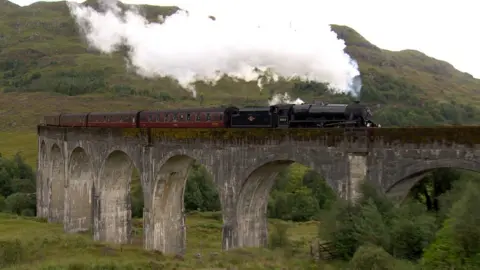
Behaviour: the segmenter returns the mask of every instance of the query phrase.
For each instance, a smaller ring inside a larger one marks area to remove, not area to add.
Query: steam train
[[[254,108],[239,108],[235,107],[219,108],[186,109],[166,110],[147,110],[127,112],[95,112],[71,114],[63,113],[44,117],[44,125],[48,126],[71,127],[98,127],[121,128],[318,128],[341,127],[381,127],[370,120],[372,114],[369,108],[357,101],[351,104],[329,104],[321,102],[316,102],[311,104],[284,104]]]

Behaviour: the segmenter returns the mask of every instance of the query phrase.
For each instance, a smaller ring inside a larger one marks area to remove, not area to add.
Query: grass
[[[27,163],[34,168],[36,168],[37,152],[38,152],[37,141],[37,136],[36,132],[0,132],[0,153],[5,156],[10,157],[15,155],[16,153],[20,153],[24,158]]]
[[[295,251],[260,249],[243,249],[221,252],[221,222],[216,215],[209,213],[190,214],[187,218],[187,252],[184,257],[179,257],[163,255],[157,252],[144,251],[138,240],[136,245],[111,245],[92,241],[90,234],[64,234],[61,225],[45,223],[35,218],[26,218],[5,214],[0,214],[0,268],[5,269],[151,269],[230,269],[235,266],[245,269],[314,269],[315,265],[310,260],[308,253],[309,240],[316,236],[317,223],[296,224],[289,229],[289,237],[294,243]],[[298,239],[297,235],[302,235],[302,239]],[[134,224],[142,224],[138,220]]]

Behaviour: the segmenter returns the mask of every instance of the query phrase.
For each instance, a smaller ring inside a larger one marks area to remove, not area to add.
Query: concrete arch
[[[247,171],[248,175],[246,176],[239,194],[236,210],[237,216],[237,232],[238,238],[237,247],[262,247],[267,245],[268,239],[268,231],[267,210],[269,194],[275,182],[275,180],[279,172],[295,162],[308,166],[325,177],[326,175],[323,169],[315,166],[316,163],[307,155],[302,155],[299,157],[281,157],[272,155],[256,163],[255,166]],[[330,187],[335,190],[335,186],[329,183]]]
[[[184,156],[193,159],[192,163],[193,165],[193,161],[197,161],[198,162],[203,166],[204,166],[207,171],[210,175],[213,175],[213,170],[211,165],[203,161],[206,161],[204,160],[193,151],[189,151],[175,150],[170,152],[159,160],[157,163],[161,166],[165,164],[174,157]]]
[[[125,152],[118,150],[114,150],[106,158],[101,169],[98,181],[98,190],[95,195],[99,198],[98,213],[96,217],[99,221],[95,239],[112,243],[130,243],[131,239],[131,229],[132,223],[130,193],[130,186],[131,178],[134,167],[133,161]]]
[[[165,162],[159,164],[160,168],[157,173],[155,180],[153,196],[151,208],[152,214],[152,218],[153,238],[146,236],[146,241],[154,241],[146,246],[152,246],[154,250],[158,250],[164,253],[175,254],[184,254],[186,245],[186,234],[184,208],[184,194],[187,178],[192,165],[195,159],[187,155],[177,155],[169,157]]]
[[[39,153],[37,167],[36,191],[37,197],[37,216],[44,218],[48,217],[48,197],[49,199],[48,190],[48,162],[47,158],[48,156],[46,142],[41,139],[39,147]]]
[[[50,175],[49,188],[50,192],[49,207],[49,213],[48,218],[50,222],[62,223],[64,215],[65,191],[65,162],[60,147],[54,143],[50,151],[51,160]]]
[[[65,205],[66,208],[65,231],[73,233],[74,232],[88,231],[91,227],[92,221],[92,193],[94,174],[90,158],[82,147],[77,147],[71,152],[68,165],[67,187],[66,190],[68,199]]]
[[[480,163],[475,161],[467,160],[456,160],[445,159],[441,160],[422,161],[406,164],[400,167],[394,176],[387,180],[386,184],[383,185],[385,193],[390,197],[400,202],[404,200],[413,186],[419,181],[426,176],[426,174],[435,169],[446,168],[454,168],[480,172]]]
[[[283,168],[288,166],[295,162],[311,168],[318,173],[323,176],[327,176],[326,170],[320,166],[317,165],[321,163],[316,161],[316,157],[315,157],[318,153],[303,153],[295,155],[291,154],[279,155],[270,155],[262,159],[260,159],[247,169],[240,179],[242,179],[242,189],[247,183],[249,178],[255,171],[264,166],[273,163],[280,161],[285,161]],[[328,180],[330,179],[325,179],[331,188],[336,189],[335,183]],[[327,166],[333,164],[334,160],[329,160],[330,164],[323,164]],[[288,164],[286,163],[291,162]]]
[[[102,167],[103,169],[103,166],[108,159],[108,158],[112,157],[112,154],[117,154],[122,153],[126,155],[131,162],[133,167],[132,168],[133,171],[133,168],[139,169],[142,168],[141,159],[142,158],[139,158],[141,154],[138,153],[138,151],[133,150],[129,147],[125,145],[116,145],[107,149],[109,150],[107,151],[102,153],[100,157],[103,162]]]

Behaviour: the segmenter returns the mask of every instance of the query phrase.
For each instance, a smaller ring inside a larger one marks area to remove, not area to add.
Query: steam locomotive
[[[351,104],[331,104],[320,102],[309,104],[284,104],[254,108],[239,108],[235,107],[219,108],[186,109],[166,110],[147,110],[127,112],[95,112],[71,114],[58,114],[44,117],[44,125],[66,127],[98,127],[121,128],[320,128],[343,127],[381,127],[371,120],[372,113],[368,107],[357,101]]]

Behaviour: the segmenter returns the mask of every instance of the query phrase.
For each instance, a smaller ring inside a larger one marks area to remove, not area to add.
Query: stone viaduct
[[[267,226],[266,211],[269,191],[279,170],[294,162],[306,165],[323,175],[329,185],[344,199],[354,199],[357,195],[358,182],[369,181],[388,194],[401,199],[406,196],[410,188],[429,170],[442,167],[451,167],[480,171],[480,127],[394,128],[384,128],[365,131],[346,131],[342,129],[291,129],[287,130],[245,129],[134,129],[66,128],[38,126],[37,205],[38,216],[47,218],[51,222],[63,222],[65,231],[70,233],[92,230],[95,240],[116,243],[129,243],[131,236],[131,211],[129,199],[129,188],[133,167],[139,171],[144,197],[144,248],[151,250],[157,250],[167,253],[184,253],[186,248],[186,233],[183,209],[183,194],[186,180],[190,166],[195,160],[205,166],[212,175],[220,196],[223,214],[223,249],[242,247],[264,246],[267,242]]]

